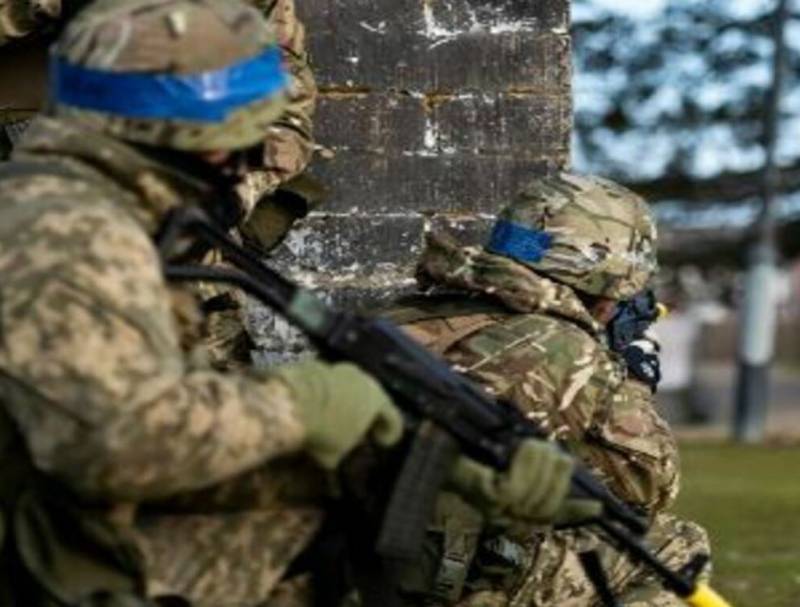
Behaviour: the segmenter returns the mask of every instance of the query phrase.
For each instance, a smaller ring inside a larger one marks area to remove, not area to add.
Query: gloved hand
[[[267,254],[282,242],[296,220],[303,218],[320,204],[327,194],[326,188],[316,179],[308,173],[301,174],[282,184],[275,174],[268,171],[257,170],[249,172],[246,179],[250,181],[249,190],[258,196],[253,209],[241,229],[247,243]],[[239,189],[243,198],[247,199],[246,185]]]
[[[367,437],[382,446],[390,446],[398,442],[402,436],[404,428],[402,415],[381,387],[373,378],[351,363],[328,364],[315,360],[308,360],[282,367],[276,372],[277,376],[288,385],[294,398],[295,405],[306,432],[305,449],[323,468],[334,469],[346,455]]]
[[[269,252],[281,243],[292,227],[295,221],[305,215],[305,206],[299,207],[289,204],[280,197],[271,194],[259,200],[249,216],[242,226],[241,231],[247,242],[265,253]]]
[[[529,438],[520,445],[508,470],[501,473],[462,456],[457,460],[450,478],[451,487],[467,501],[480,510],[494,523],[503,524],[510,519],[517,519],[536,524],[574,524],[598,516],[602,510],[602,506],[598,501],[582,499],[567,499],[574,464],[572,458],[558,449],[554,444]]]
[[[661,379],[660,363],[659,356],[660,347],[656,339],[645,336],[634,341],[621,353],[631,376],[649,386],[653,393],[657,391],[657,386]]]

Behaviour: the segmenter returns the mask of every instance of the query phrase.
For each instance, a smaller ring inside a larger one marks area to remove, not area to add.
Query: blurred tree
[[[633,1],[573,0],[573,27],[575,79],[574,163],[579,170],[600,173],[628,184],[655,201],[670,201],[658,208],[663,224],[677,228],[692,227],[691,233],[677,233],[664,240],[666,259],[696,258],[697,253],[722,258],[738,251],[758,210],[764,154],[763,137],[764,102],[771,80],[772,41],[769,20],[776,3],[768,0],[707,0]],[[785,254],[797,255],[800,224],[800,80],[795,75],[800,67],[800,16],[795,14],[787,25],[789,66],[781,109],[777,159],[782,171],[778,214],[782,221],[781,240]],[[641,9],[648,4],[656,7],[647,14]]]

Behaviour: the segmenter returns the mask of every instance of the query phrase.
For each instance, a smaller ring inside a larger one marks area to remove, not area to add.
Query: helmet
[[[267,127],[285,110],[288,80],[274,35],[259,11],[236,0],[97,0],[70,22],[51,51],[51,114],[76,121],[87,127],[129,141],[187,151],[234,150],[252,146],[262,139]]]
[[[655,246],[656,228],[648,206],[640,196],[610,181],[596,177],[563,173],[556,176],[537,179],[523,190],[499,215],[486,249],[491,252],[513,258],[538,272],[585,293],[617,300],[626,299],[641,291],[657,268]]]

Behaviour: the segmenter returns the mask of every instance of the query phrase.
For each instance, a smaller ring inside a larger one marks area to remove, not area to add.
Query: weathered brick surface
[[[314,37],[313,55],[322,86],[355,86],[373,89],[458,90],[465,87],[486,90],[536,86],[542,88],[563,87],[562,71],[569,65],[564,61],[568,9],[566,0],[507,1],[455,0],[334,0],[306,5],[300,9]]]
[[[409,268],[420,251],[420,236],[427,220],[419,215],[348,214],[342,215],[314,216],[287,238],[280,252],[282,264],[295,269],[323,274],[325,279],[335,277],[340,279],[361,280],[387,271],[391,272],[400,266]]]
[[[519,183],[561,164],[547,156],[532,159],[503,156],[483,156],[460,154],[433,156],[394,156],[354,153],[345,155],[348,163],[338,161],[319,173],[332,191],[324,210],[337,213],[352,211],[383,213],[481,212],[492,213],[519,187]]]
[[[364,205],[359,199],[386,200],[389,204],[378,203],[381,211],[396,207],[402,190],[412,195],[403,201],[403,206],[416,210],[471,209],[473,202],[467,193],[486,190],[502,195],[509,185],[515,185],[526,167],[532,172],[563,164],[568,153],[568,131],[571,109],[568,97],[560,93],[515,95],[478,92],[462,92],[446,96],[439,94],[434,101],[393,93],[324,97],[320,101],[318,139],[335,152],[334,159],[318,167],[318,173],[336,192],[331,209],[337,211]],[[417,176],[420,183],[409,184]],[[420,188],[430,193],[421,195]],[[484,205],[473,210],[486,210]]]
[[[316,130],[317,138],[333,158],[315,163],[314,172],[328,184],[332,194],[322,212],[308,219],[277,253],[275,262],[324,291],[331,300],[343,305],[387,301],[395,292],[412,287],[411,272],[421,248],[423,229],[447,228],[468,243],[483,238],[494,213],[530,177],[563,167],[568,160],[571,119],[568,0],[297,0],[298,8],[308,28],[312,57],[321,91]],[[287,334],[283,325],[256,313],[261,341],[267,355],[285,346]]]

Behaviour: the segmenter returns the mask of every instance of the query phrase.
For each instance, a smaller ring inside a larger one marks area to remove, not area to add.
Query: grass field
[[[747,447],[728,445],[703,445],[690,443],[682,445],[683,483],[678,509],[681,514],[704,525],[711,535],[714,554],[714,585],[737,607],[800,607],[800,447]]]

